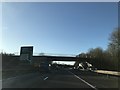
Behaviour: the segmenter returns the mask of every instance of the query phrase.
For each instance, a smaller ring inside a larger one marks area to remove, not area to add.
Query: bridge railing
[[[51,53],[33,53],[33,56],[62,56],[66,57],[64,56],[69,57],[67,56],[72,57],[76,57],[76,55],[74,54],[63,54]]]

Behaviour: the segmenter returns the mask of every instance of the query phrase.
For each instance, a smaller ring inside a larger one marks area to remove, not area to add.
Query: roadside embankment
[[[110,75],[116,76],[120,76],[120,72],[114,71],[101,70],[95,70],[97,71],[93,71],[97,73]]]
[[[3,56],[2,61],[2,79],[8,78],[21,75],[33,72],[35,72],[35,70],[32,65],[28,62],[24,62],[19,60],[19,57],[7,56]]]

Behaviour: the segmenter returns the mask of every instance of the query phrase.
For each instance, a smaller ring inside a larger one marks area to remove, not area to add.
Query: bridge
[[[71,57],[65,56],[67,57],[63,56],[33,56],[33,61],[39,60],[43,60],[54,61],[77,61],[81,62],[84,61],[88,61],[88,62],[92,59],[90,58],[75,57]]]
[[[90,62],[91,60],[91,58],[87,58],[77,57],[63,56],[33,56],[32,63],[33,64],[36,66],[40,65],[39,64],[39,63],[47,61],[47,62],[52,63],[52,61],[75,61],[74,67],[77,67],[78,66],[80,62],[86,62],[84,61]]]
[[[62,54],[55,54],[51,53],[53,54],[49,53],[39,53],[39,56],[34,56],[33,53],[33,46],[29,46],[25,47],[26,46],[22,47],[21,46],[20,56],[20,60],[27,60],[28,61],[35,66],[39,66],[41,62],[43,62],[47,64],[51,64],[53,60],[54,61],[75,61],[75,62],[74,66],[77,67],[78,66],[80,62],[87,62],[85,61],[89,62],[90,60],[90,58],[86,58],[78,57],[75,55],[70,55],[64,54],[66,55]]]

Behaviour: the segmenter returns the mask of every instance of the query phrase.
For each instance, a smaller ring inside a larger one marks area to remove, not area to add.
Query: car
[[[48,63],[42,62],[44,63],[40,63],[39,66],[39,71],[42,72],[49,72],[50,70],[50,65]]]
[[[93,71],[97,70],[98,69],[93,66],[91,66],[87,68],[88,70]]]

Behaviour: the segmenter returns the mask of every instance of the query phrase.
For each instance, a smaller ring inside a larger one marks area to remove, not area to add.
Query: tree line
[[[111,34],[108,40],[109,40],[109,42],[106,50],[104,50],[100,47],[92,48],[89,49],[87,53],[80,53],[78,56],[80,57],[91,58],[90,63],[91,61],[91,65],[92,63],[96,68],[106,70],[115,70],[119,71],[120,61],[119,63],[120,59],[120,28],[116,28]]]
[[[109,41],[108,46],[106,50],[104,50],[100,47],[92,48],[89,49],[87,53],[81,53],[78,55],[76,56],[79,57],[92,58],[90,59],[90,63],[95,67],[99,69],[110,70],[115,70],[120,71],[119,67],[120,69],[120,28],[116,28],[111,34],[109,38]],[[5,58],[5,57],[7,58],[9,56],[14,56],[14,54],[9,53],[11,54],[1,52],[0,55]]]

